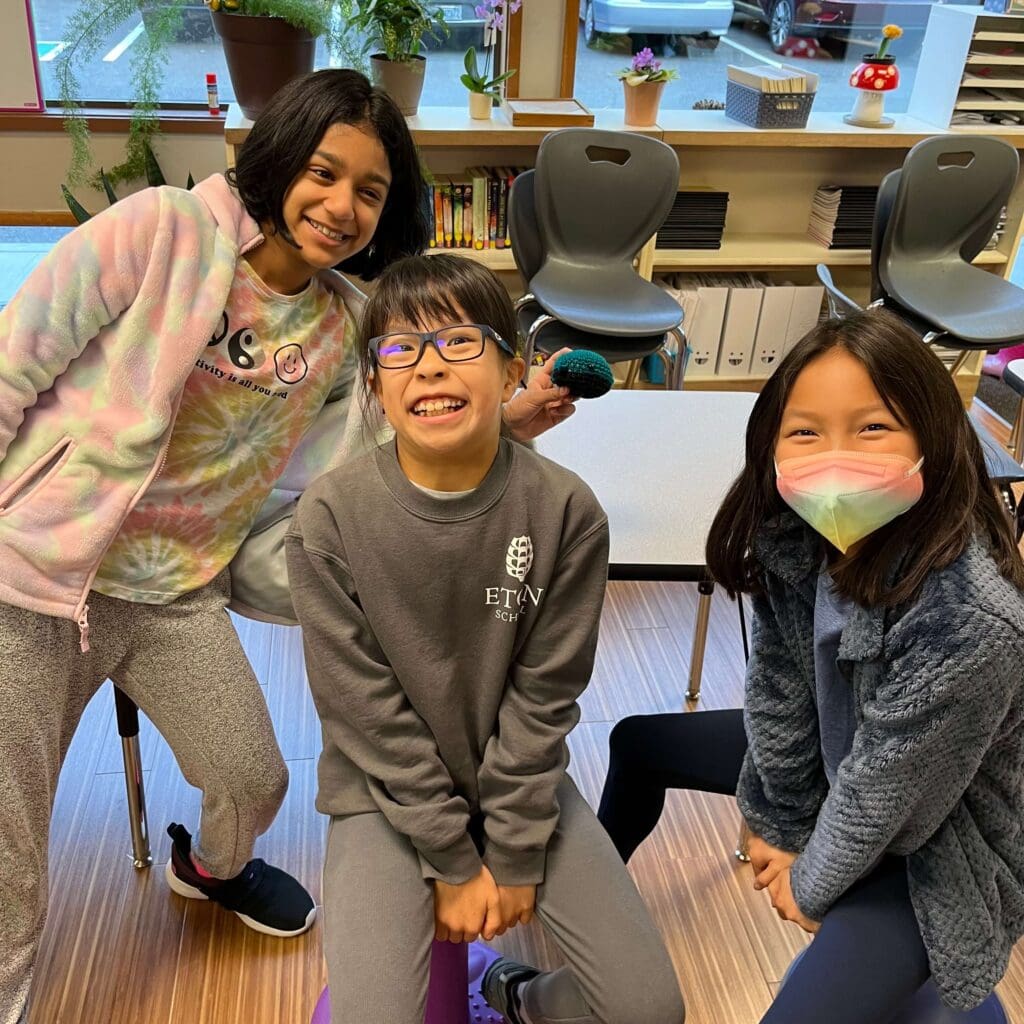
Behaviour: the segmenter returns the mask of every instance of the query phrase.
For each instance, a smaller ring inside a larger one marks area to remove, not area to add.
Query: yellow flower
[[[883,27],[883,37],[887,39],[893,39],[900,38],[904,31],[897,25],[893,24],[889,24]]]

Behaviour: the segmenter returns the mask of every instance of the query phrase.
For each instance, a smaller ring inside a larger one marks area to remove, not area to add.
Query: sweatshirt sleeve
[[[737,789],[739,808],[751,830],[773,846],[797,853],[807,841],[828,788],[820,753],[821,748],[815,699],[810,687],[814,673],[799,665],[793,652],[786,644],[771,603],[765,595],[754,596],[751,655],[746,671],[744,721],[749,747],[742,767]]]
[[[0,457],[2,461],[28,410],[104,326],[114,321],[134,300],[141,287],[156,239],[160,210],[159,190],[147,189],[127,197],[83,224],[61,239],[36,267],[0,314]]]
[[[567,763],[565,738],[580,718],[577,699],[590,681],[607,578],[609,536],[606,518],[595,501],[597,521],[589,520],[581,537],[560,556],[541,606],[541,612],[511,666],[507,686],[498,712],[498,725],[485,750],[478,777],[481,807],[487,839],[484,860],[499,885],[540,884],[543,880],[547,846],[558,821],[559,810],[555,792]]]
[[[354,583],[342,560],[332,553],[305,546],[298,526],[286,539],[287,565],[293,601],[302,630],[309,685],[327,739],[334,744],[367,776],[371,796],[395,830],[409,838],[419,853],[422,875],[457,885],[478,875],[482,862],[469,833],[469,809],[464,797],[455,795],[452,779],[443,763],[430,730],[411,705],[377,641],[361,607]],[[298,519],[309,516],[309,501],[300,502]]]
[[[965,793],[1006,716],[1019,685],[1024,645],[1015,630],[1013,642],[1007,642],[1011,625],[979,609],[947,607],[917,614],[910,636],[895,639],[886,681],[866,704],[849,755],[843,761],[807,845],[791,869],[793,896],[804,915],[819,921],[835,901],[896,841],[904,825],[913,819],[915,834],[929,835],[939,828]]]

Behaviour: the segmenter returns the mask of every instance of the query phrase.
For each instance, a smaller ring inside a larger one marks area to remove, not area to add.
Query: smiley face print
[[[306,375],[308,371],[308,365],[301,348],[298,344],[289,344],[277,350],[274,356],[276,374],[281,381],[287,384],[295,384],[301,381]]]

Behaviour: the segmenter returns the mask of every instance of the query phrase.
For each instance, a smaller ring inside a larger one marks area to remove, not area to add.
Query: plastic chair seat
[[[1020,396],[1024,397],[1024,358],[1011,361],[1004,367],[1002,378],[1005,383]]]
[[[635,338],[668,333],[682,322],[682,309],[662,288],[641,278],[628,266],[589,267],[577,266],[555,259],[549,259],[530,283],[530,291],[548,314],[574,328],[594,334],[626,338]]]
[[[989,432],[989,431],[971,416],[968,416],[981,444],[989,477],[997,483],[1013,483],[1024,482],[1024,469]]]
[[[951,343],[958,347],[988,348],[1012,343],[1024,337],[1024,290],[993,274],[966,264],[953,265],[920,261],[911,267],[904,266],[897,275],[886,275],[885,285],[892,299],[912,313],[925,319],[933,330],[940,329],[951,335]]]

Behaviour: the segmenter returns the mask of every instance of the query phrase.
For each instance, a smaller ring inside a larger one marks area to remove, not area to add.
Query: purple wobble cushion
[[[500,954],[477,941],[467,948],[445,943],[435,943],[431,960],[431,980],[425,1024],[454,1024],[466,1021],[476,1024],[505,1024],[505,1018],[486,1003],[481,990],[482,979],[486,969]],[[314,1010],[310,1024],[331,1024],[329,990],[325,987]],[[444,1004],[458,1000],[458,1008],[445,1009]]]

